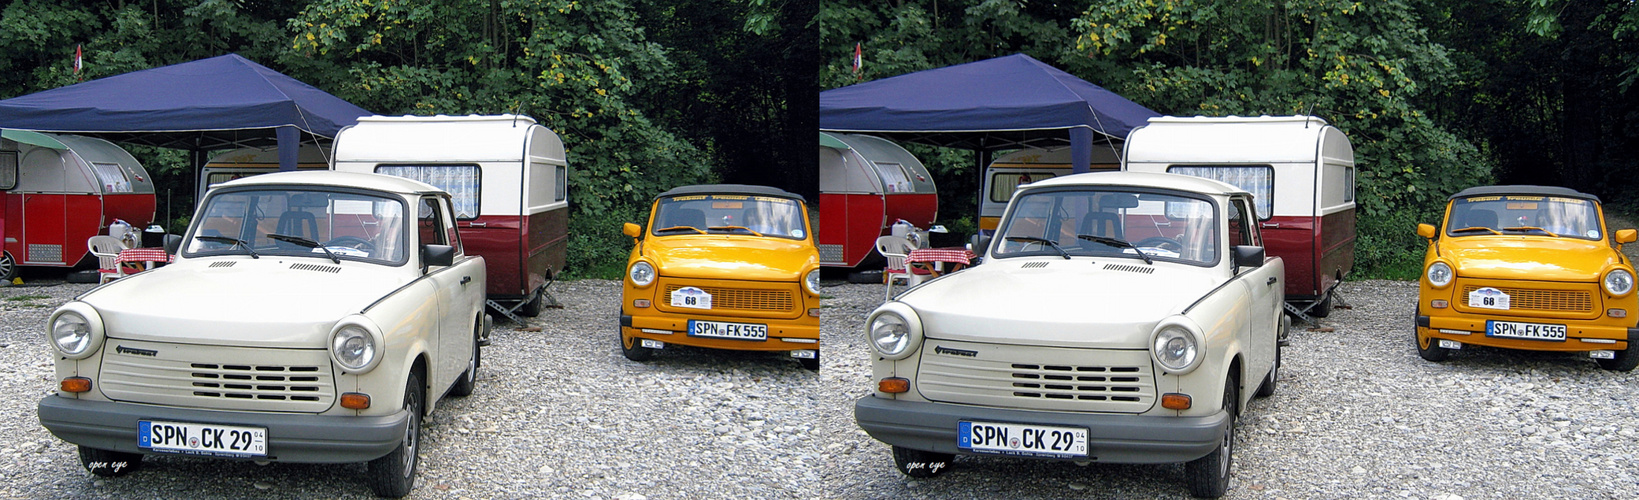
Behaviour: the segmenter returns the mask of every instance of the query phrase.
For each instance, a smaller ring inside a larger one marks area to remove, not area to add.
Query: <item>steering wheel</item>
[[[1139,247],[1153,247],[1177,253],[1183,251],[1183,244],[1173,239],[1162,237],[1150,237],[1137,242],[1134,246]]]
[[[375,251],[374,245],[366,239],[355,236],[342,236],[326,241],[320,245],[325,247],[334,246],[338,246],[352,248],[372,253]]]

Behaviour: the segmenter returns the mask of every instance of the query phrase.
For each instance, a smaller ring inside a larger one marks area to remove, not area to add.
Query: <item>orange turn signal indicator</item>
[[[1436,309],[1446,309],[1449,305],[1449,301],[1442,299],[1436,299],[1431,301],[1430,306]]]
[[[1627,315],[1627,311],[1624,309],[1616,308],[1612,308],[1607,310],[1607,315],[1612,318],[1625,318]]]
[[[812,317],[819,317],[821,309],[819,308],[809,308],[808,311],[808,315]]]
[[[878,390],[885,393],[906,393],[909,389],[909,383],[908,379],[899,377],[889,377],[880,380]]]
[[[651,301],[648,299],[635,299],[633,302],[633,308],[647,308],[651,306]]]
[[[1162,406],[1167,409],[1178,410],[1186,410],[1192,408],[1192,397],[1186,394],[1172,393],[1162,394]]]
[[[353,392],[349,392],[341,394],[341,406],[345,408],[357,410],[367,409],[371,406],[370,396],[366,394]]]
[[[82,393],[89,392],[92,386],[92,382],[89,378],[76,376],[66,378],[61,381],[60,386],[62,391],[72,393]]]

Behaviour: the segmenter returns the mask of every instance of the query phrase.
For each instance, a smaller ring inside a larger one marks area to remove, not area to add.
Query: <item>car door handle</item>
[[[464,285],[472,281],[472,278],[469,276],[463,276],[463,277],[460,282],[460,284]],[[1273,278],[1270,279],[1273,280]]]
[[[1276,277],[1269,277],[1266,282],[1266,285],[1271,285],[1275,284],[1278,280]]]

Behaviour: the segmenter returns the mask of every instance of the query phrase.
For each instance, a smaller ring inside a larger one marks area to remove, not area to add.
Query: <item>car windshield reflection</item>
[[[262,189],[224,192],[211,195],[192,236],[184,245],[184,255],[189,257],[234,254],[296,256],[312,257],[329,260],[357,260],[392,264],[403,263],[406,258],[405,205],[400,199],[352,192],[309,190]]]

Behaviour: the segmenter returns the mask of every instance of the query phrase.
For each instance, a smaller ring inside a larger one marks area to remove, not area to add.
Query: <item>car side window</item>
[[[448,245],[448,234],[442,207],[437,198],[428,196],[420,199],[418,211],[418,244],[423,246],[431,244]]]
[[[1258,234],[1250,225],[1252,217],[1245,200],[1236,199],[1231,202],[1231,210],[1229,210],[1229,241],[1232,246],[1261,246],[1258,240]]]

